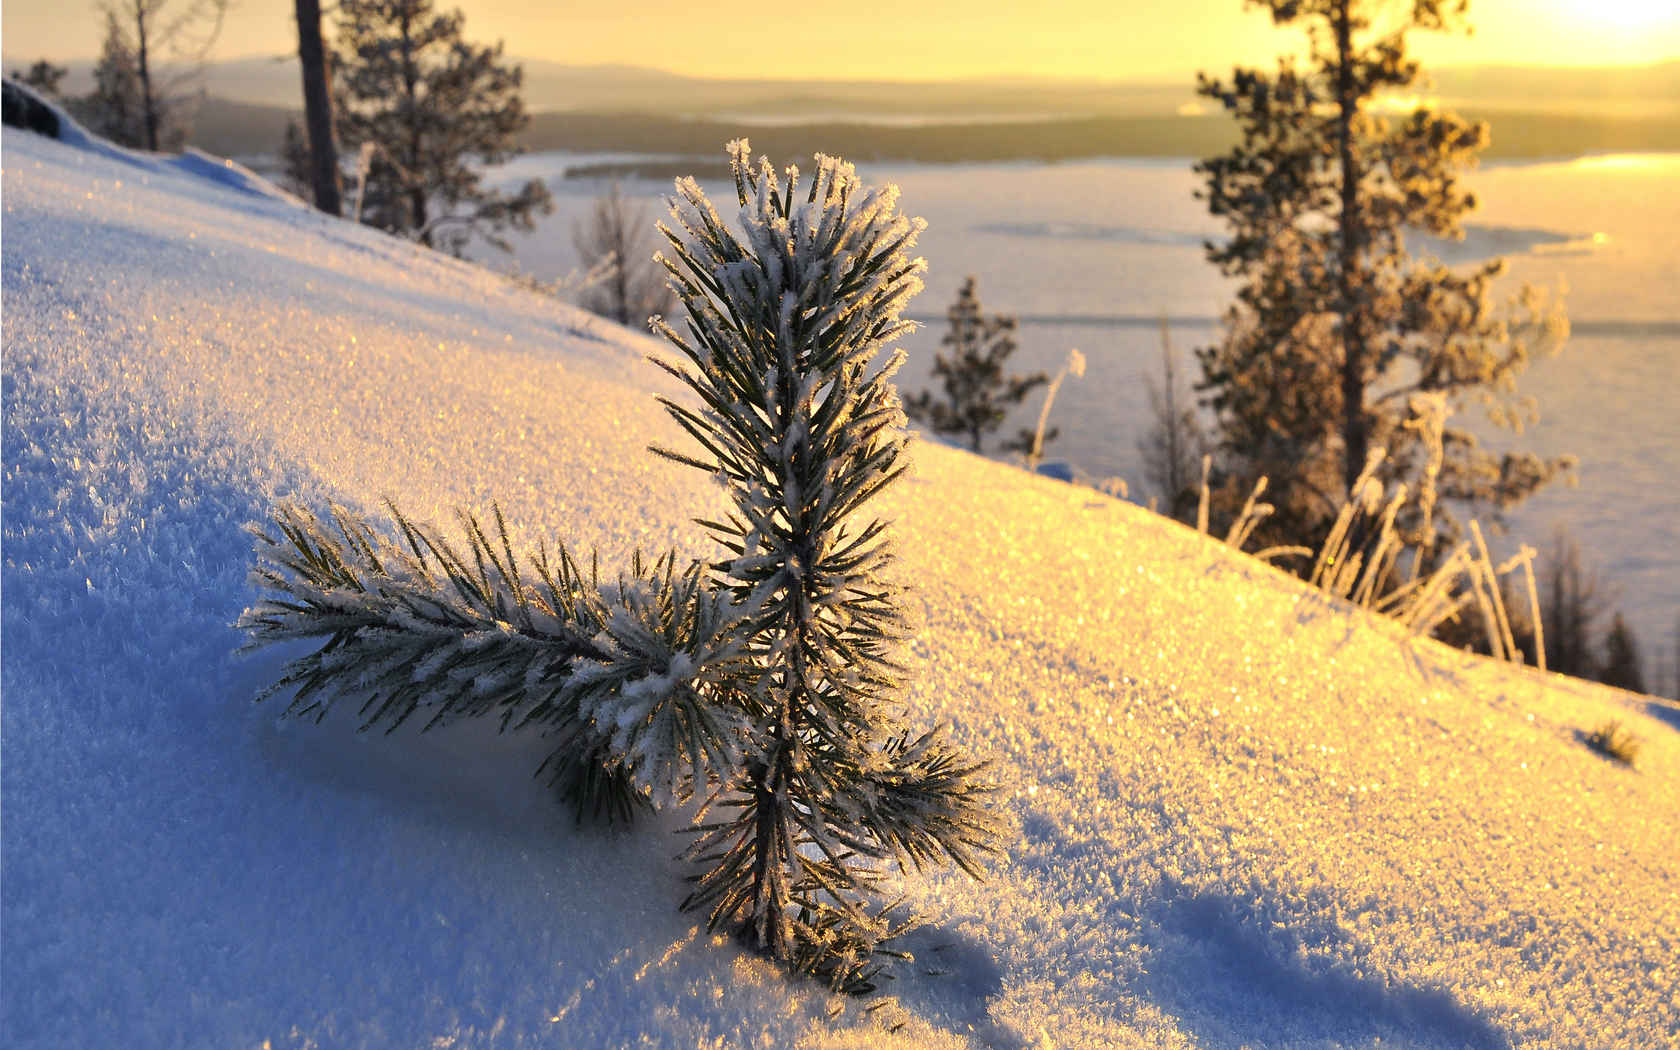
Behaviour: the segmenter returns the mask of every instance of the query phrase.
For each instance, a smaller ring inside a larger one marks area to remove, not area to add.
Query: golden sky
[[[1006,74],[1169,80],[1185,79],[1197,69],[1224,70],[1234,63],[1264,63],[1300,38],[1274,31],[1263,13],[1244,10],[1241,0],[863,0],[815,3],[716,3],[679,0],[444,0],[438,6],[463,9],[472,39],[505,41],[510,55],[572,63],[624,63],[702,76],[820,79],[940,79]],[[1680,0],[1472,0],[1473,38],[1414,34],[1414,50],[1429,64],[1635,65],[1680,58]],[[0,45],[10,59],[91,57],[98,49],[101,23],[90,0],[0,0]],[[280,54],[293,49],[292,0],[234,0],[215,59]]]

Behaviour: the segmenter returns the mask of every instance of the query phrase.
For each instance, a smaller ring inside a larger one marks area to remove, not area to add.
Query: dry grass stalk
[[[1630,767],[1634,766],[1641,747],[1641,741],[1622,726],[1619,720],[1611,719],[1602,723],[1592,732],[1582,738],[1588,747],[1611,760]]]
[[[1271,505],[1257,502],[1258,498],[1263,494],[1268,484],[1268,477],[1261,476],[1243,507],[1241,512],[1230,528],[1225,539],[1226,545],[1240,550],[1261,520],[1272,514],[1275,508]]]
[[[1207,535],[1209,530],[1209,516],[1211,496],[1209,485],[1209,476],[1211,468],[1211,455],[1203,455],[1202,460],[1202,478],[1200,490],[1200,500],[1198,508],[1197,529],[1200,534]]]

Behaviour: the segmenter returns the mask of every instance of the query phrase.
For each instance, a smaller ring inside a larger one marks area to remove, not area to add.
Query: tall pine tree
[[[183,90],[200,74],[222,27],[230,0],[99,0],[95,7],[106,15],[108,37],[96,74],[96,92],[89,99],[90,111],[99,123],[94,129],[124,144],[152,150],[180,150],[190,137],[189,99]]]
[[[339,136],[348,150],[370,141],[376,148],[368,175],[362,222],[458,255],[475,235],[507,251],[504,230],[533,230],[535,217],[552,210],[552,197],[541,179],[531,179],[512,197],[482,185],[481,166],[501,163],[518,152],[513,136],[529,122],[519,93],[523,72],[502,62],[502,46],[482,47],[464,40],[461,12],[437,13],[433,0],[341,0],[332,79]]]
[[[1533,356],[1560,346],[1568,326],[1543,291],[1528,287],[1503,310],[1492,302],[1489,287],[1505,266],[1498,260],[1461,272],[1407,250],[1408,231],[1455,239],[1476,202],[1460,178],[1488,140],[1488,127],[1427,106],[1394,121],[1375,112],[1380,98],[1419,89],[1422,71],[1405,49],[1410,30],[1450,30],[1463,23],[1463,0],[1259,0],[1277,24],[1305,27],[1312,46],[1304,66],[1286,57],[1275,72],[1237,68],[1229,82],[1202,76],[1198,90],[1234,114],[1243,138],[1230,152],[1198,164],[1210,210],[1229,224],[1231,238],[1208,248],[1209,260],[1242,284],[1222,342],[1201,352],[1203,387],[1216,414],[1229,502],[1240,502],[1260,475],[1268,476],[1276,514],[1262,528],[1265,542],[1318,544],[1374,447],[1387,450],[1382,480],[1408,482],[1415,496],[1429,453],[1418,421],[1409,417],[1417,395],[1442,395],[1455,407],[1481,403],[1494,423],[1518,429],[1533,416],[1533,403],[1517,397],[1515,381]],[[1529,453],[1490,454],[1467,430],[1447,427],[1444,462],[1435,483],[1441,496],[1502,512],[1574,464],[1569,456],[1547,461]],[[1414,509],[1402,518],[1417,528],[1426,516]]]

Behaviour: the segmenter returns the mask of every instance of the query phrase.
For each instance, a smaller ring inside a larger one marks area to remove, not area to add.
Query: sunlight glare
[[[1560,0],[1554,5],[1558,14],[1581,26],[1624,32],[1670,27],[1680,24],[1680,5],[1673,0]]]
[[[1667,169],[1673,169],[1680,175],[1680,157],[1663,154],[1608,154],[1578,158],[1569,163],[1578,169],[1590,171],[1615,170],[1649,172],[1655,173]]]

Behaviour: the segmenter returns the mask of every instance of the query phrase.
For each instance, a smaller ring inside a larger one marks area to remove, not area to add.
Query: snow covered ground
[[[651,342],[475,269],[232,184],[4,130],[4,563],[0,786],[0,1042],[11,1047],[1466,1047],[1680,1047],[1680,713],[1605,689],[1489,664],[1398,633],[1139,508],[929,443],[916,449],[917,475],[887,497],[921,615],[915,717],[951,720],[964,743],[996,760],[1013,837],[985,884],[939,874],[905,878],[911,900],[934,916],[882,996],[855,1002],[796,984],[682,916],[676,815],[623,835],[572,827],[531,777],[543,744],[477,727],[425,736],[357,737],[347,725],[276,726],[279,703],[251,704],[282,656],[233,660],[231,622],[249,601],[247,523],[282,496],[373,511],[387,495],[421,519],[499,499],[522,544],[555,535],[617,561],[637,546],[705,552],[687,519],[718,504],[701,480],[642,451],[650,440],[681,441],[652,401]],[[1637,770],[1613,765],[1581,745],[1578,732],[1618,716],[1645,741]]]

